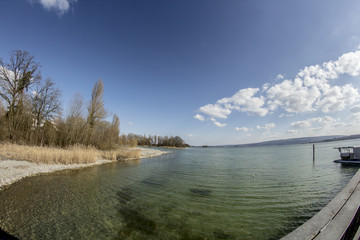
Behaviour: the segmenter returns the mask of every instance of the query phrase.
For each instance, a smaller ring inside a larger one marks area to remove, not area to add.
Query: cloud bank
[[[245,113],[249,115],[265,116],[268,114],[277,111],[282,111],[281,116],[290,116],[293,114],[311,112],[320,112],[327,113],[340,111],[353,104],[359,102],[360,97],[358,89],[354,88],[352,84],[338,85],[332,84],[334,80],[344,76],[356,77],[360,75],[360,50],[344,54],[334,61],[325,62],[320,65],[312,65],[300,70],[293,79],[285,79],[284,75],[280,74],[277,77],[278,81],[274,84],[266,83],[263,86],[261,92],[259,88],[247,88],[238,90],[233,96],[222,98],[215,102],[200,107],[198,111],[213,118],[218,118],[227,119],[232,112],[236,111]],[[298,122],[291,125],[295,128],[299,128],[310,125],[304,122]],[[353,107],[351,111],[359,111],[360,105]]]
[[[343,127],[349,127],[350,125],[344,122],[342,122],[338,119],[328,116],[323,116],[325,117],[321,117],[311,118],[301,121],[292,122],[290,125],[292,129],[290,129],[286,132],[293,134],[291,133],[305,133],[309,134],[330,133],[329,131]]]

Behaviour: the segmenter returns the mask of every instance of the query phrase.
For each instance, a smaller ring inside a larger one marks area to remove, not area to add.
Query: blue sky
[[[294,1],[283,0],[245,1],[234,0],[172,1],[58,0],[5,0],[0,2],[2,29],[0,44],[0,57],[8,61],[10,51],[16,49],[26,50],[35,56],[40,63],[43,77],[50,77],[62,91],[64,117],[70,100],[74,94],[79,93],[88,101],[94,83],[99,79],[103,79],[105,87],[105,101],[107,110],[118,115],[121,122],[121,133],[179,135],[190,144],[199,145],[237,144],[284,138],[338,134],[360,134],[360,14],[360,2],[355,0],[343,1],[314,0]]]

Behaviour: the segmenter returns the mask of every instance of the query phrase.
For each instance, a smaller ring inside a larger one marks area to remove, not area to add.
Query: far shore
[[[141,147],[146,148],[156,148],[171,149],[185,149],[191,147],[191,146],[182,147],[168,146],[160,146],[150,145],[152,146],[145,145],[141,145]]]
[[[24,178],[31,176],[42,174],[50,173],[63,170],[72,169],[76,169],[94,166],[109,163],[117,162],[117,160],[112,160],[98,159],[95,163],[81,164],[40,164],[27,161],[5,159],[0,161],[0,190],[4,187],[9,185]],[[141,150],[140,155],[140,159],[145,158],[150,158],[159,156],[168,152],[155,149],[136,147]],[[133,159],[127,159],[124,161],[135,160]]]

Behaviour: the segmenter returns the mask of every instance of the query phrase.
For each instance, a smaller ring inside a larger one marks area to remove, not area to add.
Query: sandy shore
[[[38,164],[26,161],[10,160],[0,160],[0,189],[5,186],[9,185],[26,177],[45,173],[49,173],[62,170],[69,169],[75,169],[104,164],[107,163],[116,162],[109,160],[99,160],[94,163],[86,164],[70,164],[66,165],[62,164]],[[141,151],[140,158],[149,158],[159,156],[168,152],[155,149],[146,148],[142,148],[138,147]]]
[[[156,149],[147,148],[143,147],[138,147],[136,148],[141,150],[140,154],[140,158],[150,158],[159,156],[166,153],[170,153],[168,151],[164,151]]]

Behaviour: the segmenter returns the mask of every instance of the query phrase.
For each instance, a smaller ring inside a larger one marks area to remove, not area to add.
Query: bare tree
[[[0,141],[5,140],[6,136],[7,136],[7,132],[5,118],[5,109],[3,105],[1,99],[0,101]]]
[[[48,78],[46,80],[37,83],[31,97],[32,101],[32,110],[34,118],[34,125],[36,133],[36,139],[39,140],[39,135],[41,132],[41,146],[43,143],[44,131],[41,131],[46,120],[50,124],[52,119],[61,112],[61,103],[60,99],[61,95],[61,91],[56,87],[54,82]]]
[[[85,128],[86,126],[86,121],[83,117],[83,97],[81,94],[77,93],[72,97],[69,107],[68,115],[65,122],[65,129],[66,133],[65,137],[64,142],[67,145],[79,144],[83,144],[83,139],[86,134]]]
[[[15,127],[15,115],[18,115],[18,112],[21,111],[25,91],[27,91],[30,86],[35,83],[41,79],[41,75],[39,70],[40,66],[39,63],[35,62],[34,56],[30,55],[27,51],[15,50],[10,53],[10,62],[5,64],[1,58],[0,61],[0,97],[5,101],[7,109],[8,126],[9,136],[12,141],[14,135]]]
[[[110,131],[109,136],[106,137],[109,138],[110,148],[110,149],[115,148],[116,145],[119,144],[120,128],[120,122],[119,117],[115,114],[114,113],[111,125],[109,129]]]
[[[82,116],[83,106],[83,97],[80,93],[76,93],[72,98],[70,104],[70,106],[68,116],[71,119],[76,119]]]
[[[104,85],[103,87],[103,82],[100,78],[100,80],[96,82],[93,88],[90,102],[88,107],[88,111],[87,124],[91,127],[92,127],[99,121],[103,120],[107,115],[105,108],[104,109],[103,93]]]

